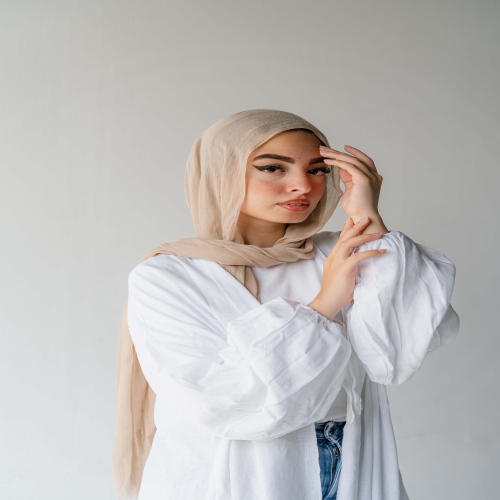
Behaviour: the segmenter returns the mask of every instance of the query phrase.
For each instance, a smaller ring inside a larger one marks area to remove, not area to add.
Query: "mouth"
[[[290,211],[297,212],[301,212],[306,211],[309,207],[309,201],[307,200],[288,200],[290,201],[276,204],[279,206]]]

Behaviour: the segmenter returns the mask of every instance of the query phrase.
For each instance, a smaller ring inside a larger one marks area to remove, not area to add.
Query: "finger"
[[[346,232],[354,226],[354,222],[351,217],[349,217],[344,224],[343,228],[340,233],[337,241],[332,248],[329,255],[330,258],[334,258],[333,257],[338,247],[339,242],[343,239]]]
[[[340,233],[339,238],[336,243],[332,249],[332,253],[334,253],[334,249],[336,248],[336,244],[340,241],[349,229],[354,225],[354,221],[353,221],[350,216],[345,223]]]
[[[343,234],[354,225],[354,221],[353,221],[350,216],[344,224],[343,228],[341,232],[341,236]]]
[[[356,267],[362,261],[372,257],[380,256],[386,253],[388,249],[381,249],[379,250],[369,250],[361,252],[354,253],[348,258],[346,262],[348,266]]]
[[[375,168],[375,165],[373,160],[368,156],[364,153],[357,149],[347,145],[344,148],[358,158],[359,158],[365,163]]]
[[[346,230],[342,232],[337,243],[337,244],[344,240],[358,235],[367,227],[370,222],[371,218],[367,218],[363,221],[359,220],[356,224],[352,223]]]
[[[337,165],[339,168],[347,170],[351,175],[356,176],[360,179],[363,175],[371,180],[375,180],[377,174],[371,169],[362,163],[358,161],[359,165],[354,165],[356,164],[350,162],[337,159],[332,159],[328,158],[323,161],[329,165]]]
[[[330,148],[320,148],[320,154],[325,157],[335,159],[347,161],[359,167],[359,168],[366,167],[370,171],[375,172],[373,173],[378,173],[376,168],[372,161],[371,164],[369,164],[363,162],[357,158],[351,155],[349,155],[343,152],[339,152]]]
[[[381,237],[381,233],[377,233],[373,234],[366,234],[351,238],[346,239],[340,243],[337,251],[335,256],[339,256],[344,260],[350,257],[353,249],[358,246],[366,242],[377,240]]]

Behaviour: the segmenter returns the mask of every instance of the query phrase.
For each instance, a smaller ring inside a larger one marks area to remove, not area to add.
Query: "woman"
[[[450,304],[456,268],[442,253],[416,243],[399,231],[388,231],[377,210],[381,179],[371,158],[349,146],[345,154],[329,148],[326,137],[310,123],[293,114],[271,110],[251,110],[226,117],[210,127],[196,140],[187,163],[185,193],[194,220],[197,237],[161,245],[144,256],[128,277],[129,288],[120,337],[117,395],[117,425],[113,458],[117,498],[196,500],[398,500],[407,498],[400,474],[385,385],[403,383],[417,372],[427,354],[453,341],[459,329],[458,317]],[[340,201],[349,218],[341,232],[320,231]],[[340,190],[339,175],[346,192]]]

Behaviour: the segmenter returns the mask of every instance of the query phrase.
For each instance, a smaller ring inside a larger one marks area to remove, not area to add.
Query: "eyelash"
[[[281,166],[277,165],[256,166],[254,164],[254,167],[258,169],[260,171],[265,171],[270,168],[278,168],[282,170],[284,169]],[[320,171],[326,174],[331,172],[331,169],[328,167],[318,167],[310,170],[315,170]],[[273,172],[267,172],[270,173],[275,173]]]

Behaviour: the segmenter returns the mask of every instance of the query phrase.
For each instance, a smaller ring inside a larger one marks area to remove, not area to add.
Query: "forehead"
[[[318,137],[312,132],[301,130],[293,130],[279,133],[251,152],[251,156],[253,157],[265,152],[280,153],[286,152],[289,154],[295,154],[309,152],[313,154],[317,154],[318,148],[322,143]]]

